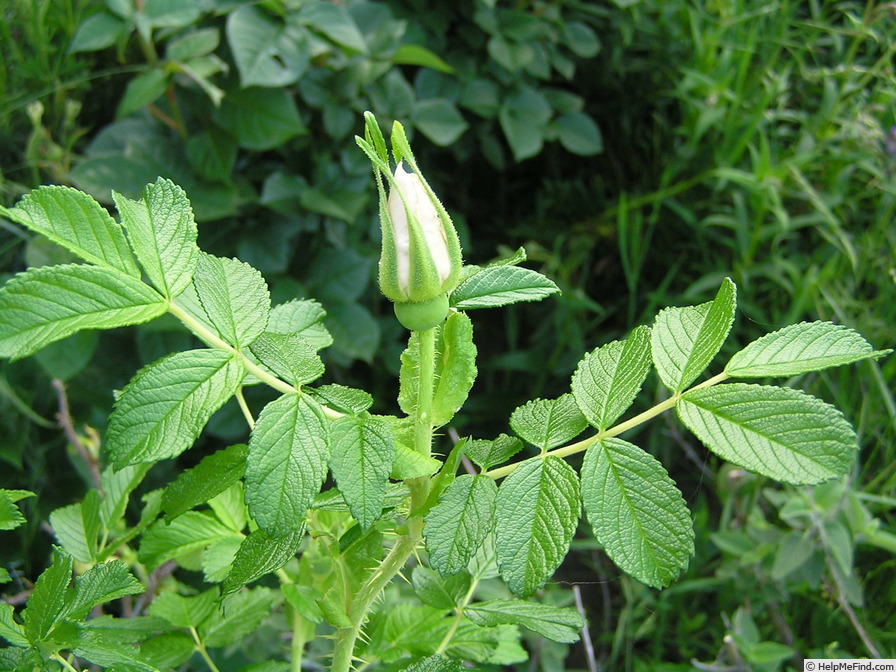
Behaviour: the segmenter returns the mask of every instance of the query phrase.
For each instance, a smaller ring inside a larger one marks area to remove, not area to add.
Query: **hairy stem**
[[[173,301],[169,303],[169,312],[183,323],[198,337],[213,347],[223,350],[241,359],[244,369],[249,373],[262,382],[282,393],[302,393],[301,389],[293,386],[278,378],[253,362],[240,350],[227,343],[193,317],[190,313]],[[342,416],[343,414],[324,405],[320,405],[327,417],[334,419]]]
[[[385,588],[402,569],[420,541],[422,532],[422,520],[418,518],[408,520],[409,535],[401,536],[376,571],[359,590],[354,597],[348,615],[352,626],[339,629],[335,635],[335,646],[331,672],[347,672],[351,669],[355,644],[359,636],[372,604]]]
[[[580,441],[548,451],[545,455],[550,455],[562,458],[571,455],[587,450],[591,445],[600,440],[614,437],[642,424],[649,420],[674,407],[685,392],[675,394],[662,402],[630,419]],[[522,463],[518,462],[496,469],[491,470],[483,474],[496,480],[508,476]],[[728,375],[723,372],[693,387],[688,391],[713,386],[727,379]]]
[[[406,525],[407,533],[400,537],[389,553],[374,573],[364,584],[353,598],[347,611],[351,626],[339,629],[335,636],[335,646],[331,672],[347,672],[351,669],[355,645],[374,601],[401,570],[422,539],[423,519],[414,515],[426,502],[430,488],[430,478],[423,477],[407,480],[411,494],[410,507]],[[435,329],[416,332],[417,338],[419,367],[418,371],[417,392],[414,415],[414,450],[426,457],[430,457],[433,431],[432,420],[432,408],[434,385]]]

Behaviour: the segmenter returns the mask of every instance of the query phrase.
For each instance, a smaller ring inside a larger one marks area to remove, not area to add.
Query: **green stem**
[[[262,382],[283,393],[295,393],[302,394],[301,389],[293,386],[278,378],[253,362],[239,349],[235,348],[223,340],[197,320],[188,312],[176,303],[171,301],[168,309],[171,314],[178,319],[199,338],[211,346],[225,351],[241,359],[244,369]],[[344,416],[342,413],[321,405],[326,417],[333,419]]]
[[[431,456],[433,431],[432,418],[432,407],[434,391],[435,329],[416,332],[418,337],[418,392],[414,415],[414,450],[427,458]],[[415,511],[424,505],[429,495],[431,482],[427,476],[406,481],[411,493],[411,512]]]
[[[674,394],[670,398],[639,414],[630,419],[580,441],[548,451],[544,454],[563,458],[587,450],[591,445],[600,440],[614,437],[642,424],[647,421],[674,407],[684,392]],[[496,480],[506,477],[516,469],[521,463],[519,462],[489,471],[484,474]],[[693,387],[688,391],[713,386],[727,379],[728,375],[723,372]]]
[[[218,668],[208,654],[207,650],[198,633],[194,626],[189,628],[195,644],[195,649],[205,661],[211,671],[212,672],[220,672],[219,668]]]
[[[430,478],[408,479],[407,484],[411,492],[410,511],[406,522],[407,534],[401,536],[375,572],[355,594],[347,611],[351,625],[336,631],[334,654],[330,672],[349,672],[352,666],[354,648],[373,603],[386,587],[403,568],[422,538],[423,519],[414,515],[426,502],[430,488]],[[419,362],[417,396],[414,415],[414,450],[427,457],[431,455],[433,428],[432,418],[435,366],[435,329],[416,332]]]
[[[435,333],[435,328],[418,332],[419,358],[418,396],[414,418],[414,449],[427,458],[431,453],[432,431],[432,407],[434,387]]]
[[[436,655],[442,655],[448,647],[463,618],[464,610],[473,598],[474,593],[479,581],[479,577],[474,577],[468,590],[462,601],[456,608],[452,624],[435,652]]]
[[[408,520],[409,535],[401,536],[376,571],[359,590],[354,597],[348,615],[352,626],[339,629],[335,635],[335,646],[331,672],[349,672],[352,666],[354,647],[371,606],[380,594],[405,565],[408,559],[413,553],[421,537],[422,529],[422,521],[418,518]]]
[[[78,672],[59,652],[51,654],[50,658],[60,663],[64,668],[70,672]]]
[[[243,395],[243,387],[239,386],[236,391],[235,396],[238,402],[238,404],[246,420],[250,430],[254,430],[255,424],[254,418]]]

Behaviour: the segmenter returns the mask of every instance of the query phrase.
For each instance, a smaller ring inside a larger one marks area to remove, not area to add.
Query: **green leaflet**
[[[401,672],[464,672],[465,668],[462,661],[447,658],[438,655],[434,655],[420,660],[405,668]]]
[[[336,384],[327,384],[314,388],[309,388],[306,392],[310,394],[321,403],[341,412],[352,415],[356,415],[366,412],[374,402],[371,395],[365,391]]]
[[[580,513],[579,480],[574,470],[562,459],[552,456],[526,460],[503,481],[498,491],[495,518],[495,547],[499,569],[505,582],[512,592],[521,597],[528,597],[544,585],[565,557],[577,525]]]
[[[15,621],[14,616],[14,608],[11,604],[5,603],[0,603],[0,636],[4,639],[11,645],[17,647],[27,648],[29,643],[22,625]]]
[[[296,334],[281,334],[266,332],[259,336],[251,346],[251,351],[261,362],[279,376],[296,387],[312,382],[324,374],[325,367],[315,347],[300,335]]]
[[[228,40],[240,77],[240,83],[243,88],[255,85],[266,87],[282,87],[296,82],[309,66],[310,52],[305,33],[296,30],[295,26],[289,26],[271,16],[260,8],[250,5],[232,12],[228,17],[226,30]]]
[[[225,351],[204,349],[176,353],[163,358],[139,371],[121,393],[110,416],[106,439],[108,451],[117,469],[135,463],[157,461],[177,456],[192,445],[213,413],[234,394],[244,375],[244,371],[238,359]]]
[[[466,315],[461,313],[451,313],[443,324],[436,328],[436,351],[434,365],[434,389],[432,415],[432,423],[436,428],[449,422],[465,401],[474,382],[477,372],[475,361],[477,350],[472,339],[472,323]],[[414,415],[418,394],[420,334],[412,331],[406,350],[402,353],[401,362],[399,403],[402,410],[409,415]]]
[[[73,649],[74,654],[88,661],[104,668],[126,670],[130,672],[157,672],[157,668],[142,660],[137,649],[129,645],[121,644],[87,628],[79,627],[77,642]]]
[[[103,495],[99,510],[99,514],[103,527],[111,530],[123,516],[126,510],[131,492],[139,485],[151,466],[150,464],[131,465],[117,471],[108,466],[101,474],[100,489]]]
[[[470,440],[466,447],[465,455],[483,470],[487,471],[493,467],[504,463],[521,450],[523,446],[522,442],[519,438],[509,436],[501,433],[495,440]]]
[[[173,592],[164,592],[157,596],[150,605],[147,611],[152,616],[165,619],[174,626],[185,628],[197,627],[215,611],[218,594],[217,588],[212,588],[194,596],[182,596]]]
[[[585,512],[597,539],[607,554],[619,568],[640,581],[655,588],[665,587],[687,566],[694,549],[694,532],[689,512],[679,490],[658,461],[635,445],[617,438],[595,442],[586,453],[581,471],[582,495]]]
[[[583,617],[574,609],[556,607],[551,605],[512,599],[496,599],[475,603],[465,608],[464,615],[478,625],[488,627],[504,624],[519,625],[535,632],[551,640],[564,643],[573,643],[579,640],[579,631],[584,625]]]
[[[480,475],[465,474],[458,477],[445,489],[438,503],[426,516],[424,533],[431,566],[445,576],[455,574],[464,569],[482,544],[494,524],[495,504],[498,489],[493,479]]]
[[[300,335],[313,345],[318,350],[332,345],[333,339],[323,323],[327,313],[318,302],[311,300],[300,300],[296,299],[273,307],[269,316],[266,331],[281,334],[293,334]]]
[[[330,469],[344,498],[352,513],[364,530],[368,529],[382,515],[387,483],[392,467],[395,449],[391,429],[387,423],[377,418],[346,416],[333,422],[331,430]]]
[[[437,572],[423,565],[418,565],[413,569],[411,581],[416,595],[423,603],[440,609],[449,610],[453,609],[463,601],[471,585],[472,577],[467,573],[460,573],[444,578]]]
[[[257,270],[239,260],[222,258],[200,252],[193,280],[197,295],[211,323],[220,337],[234,348],[244,348],[252,343],[265,329],[270,311],[270,296],[266,282]]]
[[[0,326],[0,356],[17,359],[30,355],[47,345],[83,329],[105,329],[142,323],[164,314],[167,308],[161,296],[139,280],[112,269],[76,264],[34,268],[14,276],[0,291],[0,313],[4,314]]]
[[[519,436],[543,450],[548,450],[564,443],[577,436],[588,426],[588,422],[580,410],[571,394],[565,394],[556,399],[550,400],[536,399],[516,409],[511,416],[510,425]]]
[[[473,341],[472,323],[469,317],[462,313],[451,313],[438,330],[436,340],[436,356],[433,403],[432,408],[432,425],[437,427],[447,424],[466,400],[477,375],[476,359],[477,349]]]
[[[399,443],[395,443],[395,453],[390,475],[394,480],[404,480],[432,475],[440,470],[443,463],[434,458],[423,455]]]
[[[651,338],[653,360],[663,384],[674,392],[681,392],[704,371],[723,344],[733,323],[736,304],[736,288],[733,282],[726,278],[713,301],[695,306],[680,308],[666,308],[657,315]]]
[[[96,605],[102,604],[127,595],[143,593],[145,588],[135,577],[131,575],[126,564],[120,560],[116,559],[93,566],[83,574],[75,579],[74,586],[74,596],[66,610],[66,618],[73,620],[83,620]]]
[[[55,547],[53,554],[53,563],[37,579],[23,615],[24,632],[33,646],[44,640],[52,628],[63,616],[69,594],[68,588],[72,575],[73,560],[70,555]]]
[[[634,329],[628,338],[623,341],[613,341],[592,351],[581,360],[572,378],[572,393],[576,403],[591,425],[600,430],[606,429],[627,410],[634,400],[651,366],[650,343],[650,329],[642,326]]]
[[[42,186],[23,197],[16,207],[9,209],[0,208],[0,214],[63,247],[89,263],[117,270],[139,280],[141,274],[121,227],[96,200],[82,192],[65,186]]]
[[[725,373],[734,378],[746,378],[772,376],[791,376],[855,362],[865,359],[880,357],[892,351],[874,351],[871,346],[860,334],[844,326],[826,322],[817,322],[795,324],[766,335],[751,343],[733,356],[725,368]]]
[[[858,448],[854,430],[836,408],[798,390],[740,383],[732,383],[686,392],[677,403],[677,410],[682,422],[711,450],[728,461],[780,481],[796,484],[814,484],[847,473]]]
[[[214,517],[203,512],[190,511],[176,518],[169,525],[163,521],[156,521],[142,537],[139,549],[139,559],[151,570],[167,561],[204,548],[224,538],[239,538],[240,535],[219,521]]]
[[[174,298],[187,287],[191,280],[199,259],[199,250],[196,244],[197,229],[190,203],[184,191],[170,180],[159,178],[156,183],[145,186],[141,201],[133,201],[113,192],[113,198],[134,251],[151,283],[167,298]]]
[[[246,500],[253,517],[262,529],[274,536],[286,536],[303,527],[308,507],[322,485],[327,471],[329,432],[328,424],[318,404],[307,395],[286,394],[265,406],[258,418],[250,438],[246,477]]]
[[[238,641],[255,630],[269,614],[278,597],[276,592],[266,587],[257,587],[250,590],[227,596],[222,601],[221,608],[215,609],[199,628],[200,637],[208,647],[222,647]]]
[[[537,301],[560,291],[556,284],[546,277],[535,271],[510,265],[497,265],[484,268],[463,280],[451,294],[450,299],[452,307],[462,310],[503,306],[523,301]]]
[[[232,568],[222,584],[222,595],[227,595],[237,591],[245,585],[267,574],[278,570],[297,554],[305,533],[304,527],[284,537],[273,537],[261,529],[256,530],[243,540],[233,560]]]
[[[91,563],[96,560],[97,546],[97,537],[103,525],[100,515],[101,498],[96,490],[90,490],[81,502],[57,509],[50,514],[50,523],[59,544],[78,562]]]
[[[198,505],[206,502],[220,493],[244,476],[248,449],[245,444],[235,444],[205,457],[193,468],[185,470],[166,488],[162,497],[162,508],[165,513],[165,521],[169,522],[178,516]]]

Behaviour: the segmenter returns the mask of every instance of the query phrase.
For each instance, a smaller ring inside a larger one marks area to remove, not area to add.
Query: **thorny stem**
[[[670,398],[639,414],[630,419],[580,441],[548,451],[542,456],[549,456],[564,457],[585,451],[593,444],[600,440],[614,437],[642,424],[647,421],[674,407],[685,392],[674,393]],[[514,471],[521,463],[519,462],[486,472],[483,474],[497,480],[507,476]],[[723,372],[693,387],[689,391],[713,386],[727,379],[728,375]]]
[[[425,503],[429,494],[430,482],[428,477],[407,480],[411,495],[409,515],[406,521],[407,534],[401,536],[377,569],[353,597],[348,611],[350,626],[337,630],[331,672],[347,672],[351,669],[355,645],[373,603],[385,588],[403,568],[421,540],[423,523],[422,518],[413,514]],[[433,431],[432,418],[432,406],[434,386],[435,328],[416,333],[418,348],[418,385],[414,416],[414,450],[426,457],[430,457]]]
[[[400,537],[389,553],[374,573],[354,596],[348,616],[352,626],[339,629],[335,636],[335,646],[331,672],[349,672],[352,665],[354,647],[372,604],[384,589],[402,569],[413,552],[421,538],[422,522],[420,518],[408,519],[409,528],[413,528],[408,535]]]

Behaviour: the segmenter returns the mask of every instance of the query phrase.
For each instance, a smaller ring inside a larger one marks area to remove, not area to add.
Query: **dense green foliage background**
[[[649,320],[660,307],[706,301],[725,275],[737,283],[742,317],[734,332],[741,345],[761,334],[802,319],[826,319],[852,326],[877,347],[892,347],[896,312],[896,170],[893,6],[886,3],[616,0],[429,3],[407,0],[331,4],[284,0],[9,0],[0,11],[0,197],[6,206],[40,183],[71,184],[108,203],[111,188],[133,198],[160,174],[184,186],[195,207],[203,250],[241,258],[264,272],[276,302],[300,295],[323,303],[336,342],[325,354],[331,382],[364,386],[388,412],[404,336],[374,284],[379,241],[375,191],[367,161],[354,143],[363,110],[372,110],[386,129],[394,118],[405,124],[427,177],[459,224],[467,262],[479,263],[524,245],[534,266],[561,285],[563,297],[475,318],[481,377],[454,428],[460,436],[493,437],[506,430],[510,411],[529,398],[561,392],[581,354]],[[739,669],[779,669],[799,656],[896,655],[894,507],[896,503],[896,359],[808,376],[795,383],[838,405],[856,426],[863,452],[849,480],[810,489],[776,485],[717,462],[672,424],[657,423],[637,441],[667,464],[696,518],[697,552],[687,576],[661,593],[622,576],[594,546],[582,541],[547,590],[546,600],[568,604],[574,584],[590,616],[593,657],[582,647],[532,641],[534,669],[586,668],[590,658],[612,669],[688,669],[692,660]],[[50,511],[74,500],[90,485],[112,396],[139,366],[192,341],[172,324],[72,337],[25,361],[0,364],[0,487],[30,489],[40,496],[24,504],[28,526],[6,533],[2,561],[19,578],[3,591],[13,601],[46,565],[51,538],[44,526]],[[57,261],[65,253],[0,221],[0,274]],[[218,413],[203,441],[208,451],[238,439],[245,431],[235,403]],[[160,484],[204,454],[202,444],[166,472],[157,466],[145,487]],[[56,425],[59,412],[70,415],[68,436]],[[658,399],[664,388],[654,379],[649,390]]]

